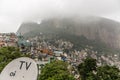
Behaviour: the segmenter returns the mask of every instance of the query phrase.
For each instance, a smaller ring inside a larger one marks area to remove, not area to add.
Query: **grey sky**
[[[0,32],[16,32],[20,24],[25,21],[38,21],[42,19],[47,18],[58,16],[65,16],[82,15],[90,15],[101,16],[115,20],[120,22],[120,1],[118,0],[0,0]]]

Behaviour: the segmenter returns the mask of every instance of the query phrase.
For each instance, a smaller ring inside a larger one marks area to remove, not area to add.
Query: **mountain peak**
[[[42,32],[45,33],[52,33],[56,34],[57,33],[61,33],[65,32],[71,34],[73,34],[79,36],[84,35],[87,39],[94,40],[98,40],[98,39],[110,46],[116,48],[120,48],[120,35],[119,37],[120,31],[120,23],[116,22],[115,21],[100,17],[95,17],[89,16],[91,17],[77,17],[73,18],[75,17],[65,18],[56,18],[45,20],[42,21],[41,24],[39,24],[31,22],[27,23],[23,23],[20,27],[17,33],[22,33],[24,35],[32,34],[31,32],[35,33],[35,35],[38,33]]]

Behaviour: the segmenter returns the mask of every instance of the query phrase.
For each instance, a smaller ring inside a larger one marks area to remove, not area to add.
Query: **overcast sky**
[[[57,16],[66,16],[83,15],[91,15],[100,16],[112,19],[120,22],[120,0],[0,0],[0,32],[16,32],[20,24],[25,21],[40,21],[41,19],[54,17]]]

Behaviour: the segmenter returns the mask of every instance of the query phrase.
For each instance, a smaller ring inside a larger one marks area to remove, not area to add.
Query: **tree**
[[[104,66],[102,66],[98,67],[97,71],[97,75],[99,79],[100,80],[120,80],[120,70],[114,66],[110,66],[106,65]]]
[[[99,66],[99,68],[96,64],[96,60],[91,58],[85,58],[87,59],[83,60],[83,63],[79,64],[78,69],[79,72],[81,76],[81,80],[120,80],[120,70],[114,66],[107,66],[109,65]]]
[[[39,77],[39,80],[75,80],[73,76],[71,75],[70,74],[68,68],[67,70],[68,64],[68,63],[61,61],[55,61],[53,62],[52,62],[48,64],[46,64],[44,68],[43,68]]]
[[[15,47],[4,47],[0,48],[0,73],[6,65],[11,61],[14,59],[25,56],[27,56],[27,55],[20,53],[19,49]]]
[[[81,80],[97,80],[96,79],[94,72],[95,72],[97,67],[96,60],[91,58],[87,58],[82,62],[84,63],[79,64],[78,69],[79,72],[81,76]],[[88,79],[88,78],[89,78],[90,79]]]

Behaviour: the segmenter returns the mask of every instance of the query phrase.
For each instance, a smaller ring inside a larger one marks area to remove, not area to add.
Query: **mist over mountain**
[[[42,33],[55,34],[61,33],[62,34],[67,34],[65,33],[70,34],[80,36],[82,35],[86,37],[87,39],[92,40],[100,41],[104,43],[113,48],[118,48],[119,50],[120,46],[120,34],[119,36],[120,32],[120,23],[115,21],[100,17],[86,16],[88,17],[77,17],[61,18],[55,18],[44,20],[42,20],[41,24],[39,24],[32,22],[22,23],[20,27],[17,32],[17,33],[21,33],[22,34],[26,37],[34,36],[39,35],[42,31]]]

